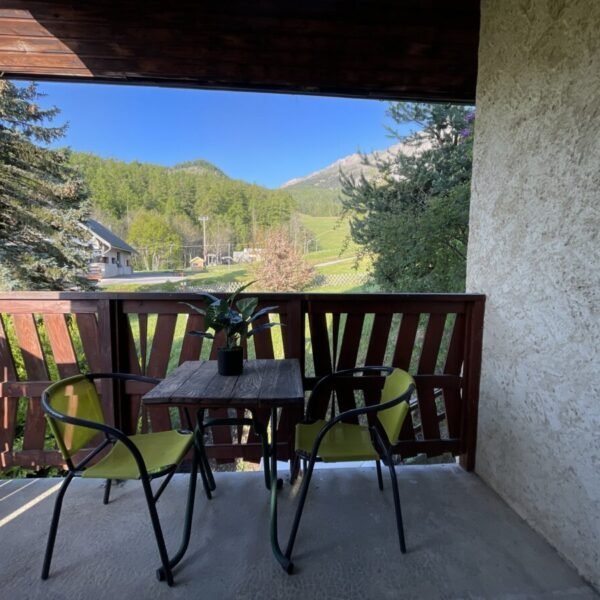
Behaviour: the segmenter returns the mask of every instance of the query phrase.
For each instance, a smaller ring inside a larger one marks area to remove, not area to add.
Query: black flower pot
[[[218,353],[218,374],[228,376],[240,375],[243,370],[243,348],[239,346],[232,348],[219,348]]]

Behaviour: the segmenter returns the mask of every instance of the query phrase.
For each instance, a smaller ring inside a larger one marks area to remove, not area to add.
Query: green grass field
[[[361,283],[361,275],[368,271],[368,263],[363,259],[357,270],[355,258],[358,253],[358,247],[349,238],[349,225],[347,220],[341,221],[339,217],[316,217],[308,215],[301,215],[301,223],[315,237],[307,245],[309,251],[303,256],[315,269],[316,274],[322,276],[326,281],[320,285],[309,287],[306,291],[339,293],[348,292],[375,291]],[[187,288],[194,288],[234,282],[244,283],[254,278],[252,265],[221,265],[208,268],[207,272],[190,274],[184,281],[153,284],[136,283],[132,284],[113,284],[104,288],[111,291],[133,292],[160,291],[183,291]]]
[[[348,219],[342,220],[338,217],[316,217],[308,215],[301,215],[301,222],[303,226],[313,234],[315,240],[308,243],[306,258],[311,264],[334,261],[342,258],[355,256],[358,251],[358,247],[350,240],[349,233],[350,233]]]

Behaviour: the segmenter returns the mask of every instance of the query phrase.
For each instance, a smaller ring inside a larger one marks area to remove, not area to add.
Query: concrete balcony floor
[[[281,599],[518,598],[598,598],[597,594],[535,533],[478,478],[453,465],[398,467],[409,553],[400,555],[395,529],[391,490],[387,476],[383,493],[378,490],[374,468],[316,470],[294,554],[296,572],[291,577],[284,573],[271,554],[268,535],[268,496],[260,473],[216,473],[217,489],[212,502],[206,500],[199,480],[192,538],[186,557],[175,571],[176,587],[170,588],[155,579],[158,555],[139,482],[127,482],[113,488],[111,504],[103,506],[101,482],[76,479],[67,492],[49,581],[41,582],[40,571],[58,479],[0,481],[0,598],[76,599],[119,598]],[[179,542],[188,477],[176,475],[158,504],[169,548],[175,549]],[[298,486],[291,488],[287,482],[280,494],[280,536],[284,545],[293,512]]]

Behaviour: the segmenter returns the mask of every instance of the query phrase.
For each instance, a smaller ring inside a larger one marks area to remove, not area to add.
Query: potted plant
[[[265,323],[254,327],[253,322],[279,307],[269,306],[257,311],[258,297],[238,298],[238,294],[256,282],[252,281],[235,290],[228,298],[220,299],[213,295],[205,292],[199,293],[208,305],[206,308],[201,308],[189,303],[184,303],[197,313],[203,315],[206,329],[212,329],[212,332],[204,331],[191,331],[190,334],[214,340],[217,334],[222,330],[225,335],[225,346],[218,348],[218,372],[222,375],[240,375],[243,370],[243,341],[255,334],[281,324],[273,322]]]

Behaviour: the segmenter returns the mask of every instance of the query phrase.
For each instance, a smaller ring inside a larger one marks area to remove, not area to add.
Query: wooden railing
[[[395,450],[405,458],[421,453],[433,456],[447,452],[460,457],[462,466],[470,470],[474,468],[484,303],[483,295],[375,294],[259,294],[260,306],[278,305],[272,318],[279,319],[285,327],[268,330],[252,339],[247,348],[248,358],[295,357],[302,362],[306,390],[310,390],[318,378],[336,369],[362,365],[388,364],[409,370],[416,378],[418,393]],[[203,317],[192,312],[183,302],[199,302],[193,294],[18,292],[0,294],[0,469],[18,465],[33,468],[63,464],[49,438],[39,399],[49,381],[84,371],[133,372],[161,378],[183,361],[214,357],[220,340],[212,343],[186,333],[203,327]],[[148,389],[138,384],[124,388],[104,382],[101,392],[107,420],[132,433],[140,424],[140,397]],[[260,448],[254,436],[219,427],[208,451],[218,460],[259,459]],[[298,411],[283,410],[277,427],[283,458],[288,458],[294,423],[302,416]],[[143,414],[142,425],[159,431],[177,425],[180,415],[158,407]],[[362,401],[374,401],[368,389],[361,397],[348,390],[339,392],[337,401],[342,410]]]

